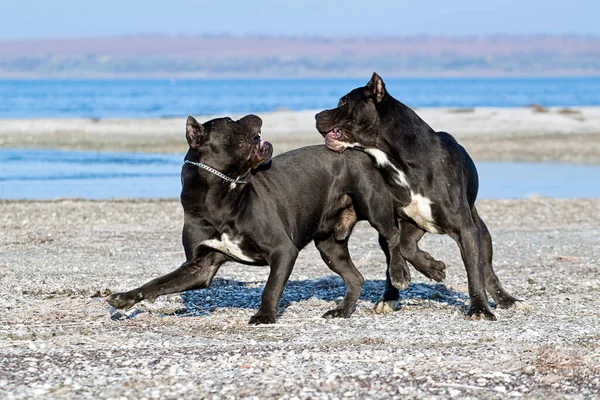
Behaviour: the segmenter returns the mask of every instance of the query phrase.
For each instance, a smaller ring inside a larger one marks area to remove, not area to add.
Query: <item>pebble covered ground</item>
[[[456,244],[445,236],[426,235],[420,245],[448,265],[448,280],[441,285],[428,281],[413,270],[413,282],[403,296],[401,309],[389,315],[374,314],[373,307],[383,289],[384,261],[373,230],[361,223],[350,240],[353,259],[366,280],[356,312],[349,320],[326,320],[319,317],[339,301],[344,291],[343,282],[326,268],[312,244],[302,252],[281,303],[281,315],[276,325],[250,326],[246,323],[256,310],[269,269],[229,263],[222,267],[210,289],[163,297],[152,304],[145,302],[111,319],[104,297],[112,292],[130,289],[177,267],[184,260],[180,237],[183,214],[178,201],[102,201],[0,202],[0,398],[205,398],[209,399],[258,398],[312,399],[339,398],[594,398],[600,395],[600,200],[562,200],[536,199],[481,201],[478,208],[493,234],[495,249],[495,269],[506,289],[532,306],[530,310],[495,310],[498,322],[463,320],[467,296],[465,273]]]

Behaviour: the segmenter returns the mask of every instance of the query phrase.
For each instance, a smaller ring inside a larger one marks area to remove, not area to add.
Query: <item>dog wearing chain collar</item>
[[[378,232],[384,243],[391,269],[397,263],[404,263],[400,249],[400,233],[396,225],[392,200],[389,190],[380,173],[365,154],[354,152],[339,156],[321,145],[304,148],[282,154],[271,161],[273,149],[270,143],[261,140],[262,119],[254,115],[248,115],[236,121],[229,118],[217,118],[200,125],[191,115],[186,122],[186,136],[189,146],[181,174],[182,185],[181,200],[184,211],[183,242],[186,260],[179,268],[130,291],[111,295],[107,300],[113,307],[126,309],[145,299],[152,300],[161,295],[208,287],[221,265],[229,260],[252,266],[269,265],[270,271],[259,310],[250,320],[251,324],[275,323],[278,312],[278,304],[300,250],[313,240],[327,266],[341,276],[346,286],[346,294],[339,305],[326,313],[324,317],[350,317],[359,297],[364,279],[352,262],[348,250],[348,239],[357,220],[367,220]],[[443,270],[418,265],[427,276],[443,280]]]

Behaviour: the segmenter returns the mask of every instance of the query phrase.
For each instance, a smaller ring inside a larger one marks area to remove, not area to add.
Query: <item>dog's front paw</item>
[[[348,318],[352,315],[352,310],[340,309],[334,309],[326,312],[322,317],[327,319],[340,318]]]
[[[250,318],[249,323],[251,325],[273,324],[277,323],[276,322],[276,317],[272,315],[260,314],[256,314]]]
[[[511,309],[527,311],[532,311],[532,306],[527,303],[514,297],[507,294],[506,298],[501,298],[503,299],[496,300],[499,308],[506,309]]]
[[[495,321],[497,320],[495,315],[488,308],[480,307],[471,307],[467,313],[465,319],[474,321],[486,319],[484,320]]]
[[[533,306],[530,304],[522,300],[518,300],[514,302],[510,308],[512,308],[516,310],[520,310],[525,312],[529,312],[533,311]]]
[[[125,292],[113,294],[108,297],[106,301],[113,307],[117,309],[121,309],[126,310],[132,307],[136,303],[138,302],[137,295],[133,290],[129,292]]]
[[[382,297],[377,303],[375,306],[374,311],[377,314],[390,314],[394,312],[398,307],[399,301],[397,300],[386,300]]]
[[[530,312],[533,311],[533,307],[528,303],[522,300],[511,298],[511,299],[499,302],[497,302],[499,308],[506,309],[511,309],[518,310],[526,312]]]
[[[435,260],[432,260],[427,268],[415,268],[420,272],[426,277],[437,282],[443,282],[446,278],[446,270],[447,268],[444,262]]]

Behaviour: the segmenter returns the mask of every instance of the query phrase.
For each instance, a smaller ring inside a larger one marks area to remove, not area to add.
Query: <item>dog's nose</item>
[[[318,119],[320,113],[316,113],[315,115],[315,119]]]

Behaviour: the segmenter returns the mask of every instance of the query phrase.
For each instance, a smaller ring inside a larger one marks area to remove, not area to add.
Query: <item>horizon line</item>
[[[367,40],[388,39],[406,40],[423,39],[446,39],[455,40],[474,39],[523,38],[567,38],[590,39],[600,39],[600,34],[588,33],[499,33],[456,35],[438,35],[426,34],[394,35],[381,34],[373,35],[328,35],[306,34],[290,35],[292,34],[263,34],[259,33],[253,34],[213,33],[201,33],[195,34],[185,33],[151,32],[139,32],[137,33],[126,33],[110,35],[70,36],[40,37],[18,38],[4,38],[0,37],[0,42],[52,41],[59,40],[78,40],[128,38],[171,38],[175,39],[182,38],[204,38],[208,39],[212,38],[223,39],[246,39],[250,38],[255,39],[332,40],[357,39]]]

